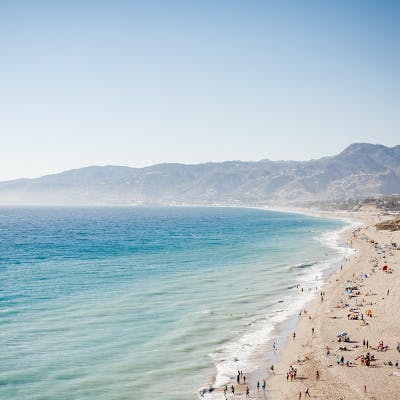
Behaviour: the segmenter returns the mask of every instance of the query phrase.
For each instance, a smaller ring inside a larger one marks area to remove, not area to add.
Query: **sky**
[[[0,1],[0,180],[38,176],[91,165],[122,165],[140,167],[165,162],[198,163],[208,161],[278,159],[306,160],[336,154],[353,142],[380,143],[391,147],[400,143],[400,1],[300,1],[215,0],[190,1],[118,1],[23,1]]]

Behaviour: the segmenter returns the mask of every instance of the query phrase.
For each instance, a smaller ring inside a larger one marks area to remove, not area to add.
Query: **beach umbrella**
[[[340,332],[337,336],[337,337],[346,336],[347,336],[347,333],[345,332]]]

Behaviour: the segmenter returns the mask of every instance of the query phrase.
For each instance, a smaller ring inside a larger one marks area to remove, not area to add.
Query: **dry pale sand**
[[[386,399],[400,399],[400,367],[387,365],[389,360],[393,364],[400,359],[400,354],[396,348],[400,338],[400,250],[393,249],[392,242],[400,243],[400,232],[377,231],[374,224],[382,217],[370,214],[367,218],[362,216],[366,225],[354,231],[349,231],[344,234],[346,239],[355,250],[355,254],[344,264],[342,269],[333,273],[301,316],[295,331],[297,338],[289,338],[285,347],[279,354],[280,360],[267,380],[267,390],[256,389],[256,380],[262,382],[263,376],[248,374],[249,399],[303,399],[307,398],[322,399]],[[229,384],[226,398],[246,398],[245,391],[246,385],[237,385],[234,381],[235,395],[231,395]],[[360,356],[369,352],[377,359],[368,367],[361,364]],[[351,341],[348,343],[338,342],[337,334],[343,331],[347,332]],[[355,309],[359,317],[363,314],[364,320],[348,320],[349,309]],[[286,377],[291,365],[297,370],[297,377],[292,381]],[[378,351],[377,346],[380,340],[389,348],[385,351]],[[348,286],[358,287],[350,297],[345,291]],[[351,364],[347,366],[336,363],[342,357]],[[385,264],[392,272],[386,273],[381,270]],[[363,340],[368,340],[369,348],[363,345]],[[372,312],[372,318],[366,315],[369,308]],[[305,390],[308,386],[310,397],[305,395]],[[348,350],[340,350],[339,346],[346,346]],[[326,294],[321,301],[321,292]],[[315,377],[318,370],[320,378]],[[216,393],[222,394],[219,388]],[[327,356],[327,348],[331,352]]]

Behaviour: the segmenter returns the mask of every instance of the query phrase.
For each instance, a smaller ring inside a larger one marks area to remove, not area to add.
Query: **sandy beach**
[[[301,313],[298,324],[287,339],[283,349],[277,349],[276,353],[279,360],[271,372],[270,365],[266,365],[264,373],[251,373],[243,370],[243,375],[247,377],[246,384],[241,376],[239,385],[236,380],[227,385],[226,398],[279,399],[400,399],[400,353],[397,348],[400,337],[399,313],[400,309],[400,288],[398,284],[400,269],[400,231],[394,232],[376,230],[375,223],[389,218],[373,212],[346,216],[364,222],[362,226],[354,230],[346,231],[342,236],[354,250],[354,255],[329,277],[321,289],[316,293],[315,298]],[[335,215],[329,214],[334,217],[345,217],[345,214]],[[263,390],[263,379],[267,389]],[[230,390],[233,384],[235,393]],[[250,392],[246,396],[247,386]],[[222,395],[221,388],[217,392]]]

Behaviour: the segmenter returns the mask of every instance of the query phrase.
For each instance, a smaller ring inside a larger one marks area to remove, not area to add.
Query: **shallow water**
[[[313,295],[308,289],[320,283],[323,271],[329,269],[333,260],[341,257],[342,249],[335,246],[336,238],[328,233],[344,227],[342,222],[299,215],[251,209],[215,208],[0,208],[0,399],[108,399],[175,400],[196,398],[196,390],[207,384],[221,384],[245,364],[247,368],[260,352],[277,324],[294,313],[306,298],[294,286],[299,284],[306,289],[306,296]]]

